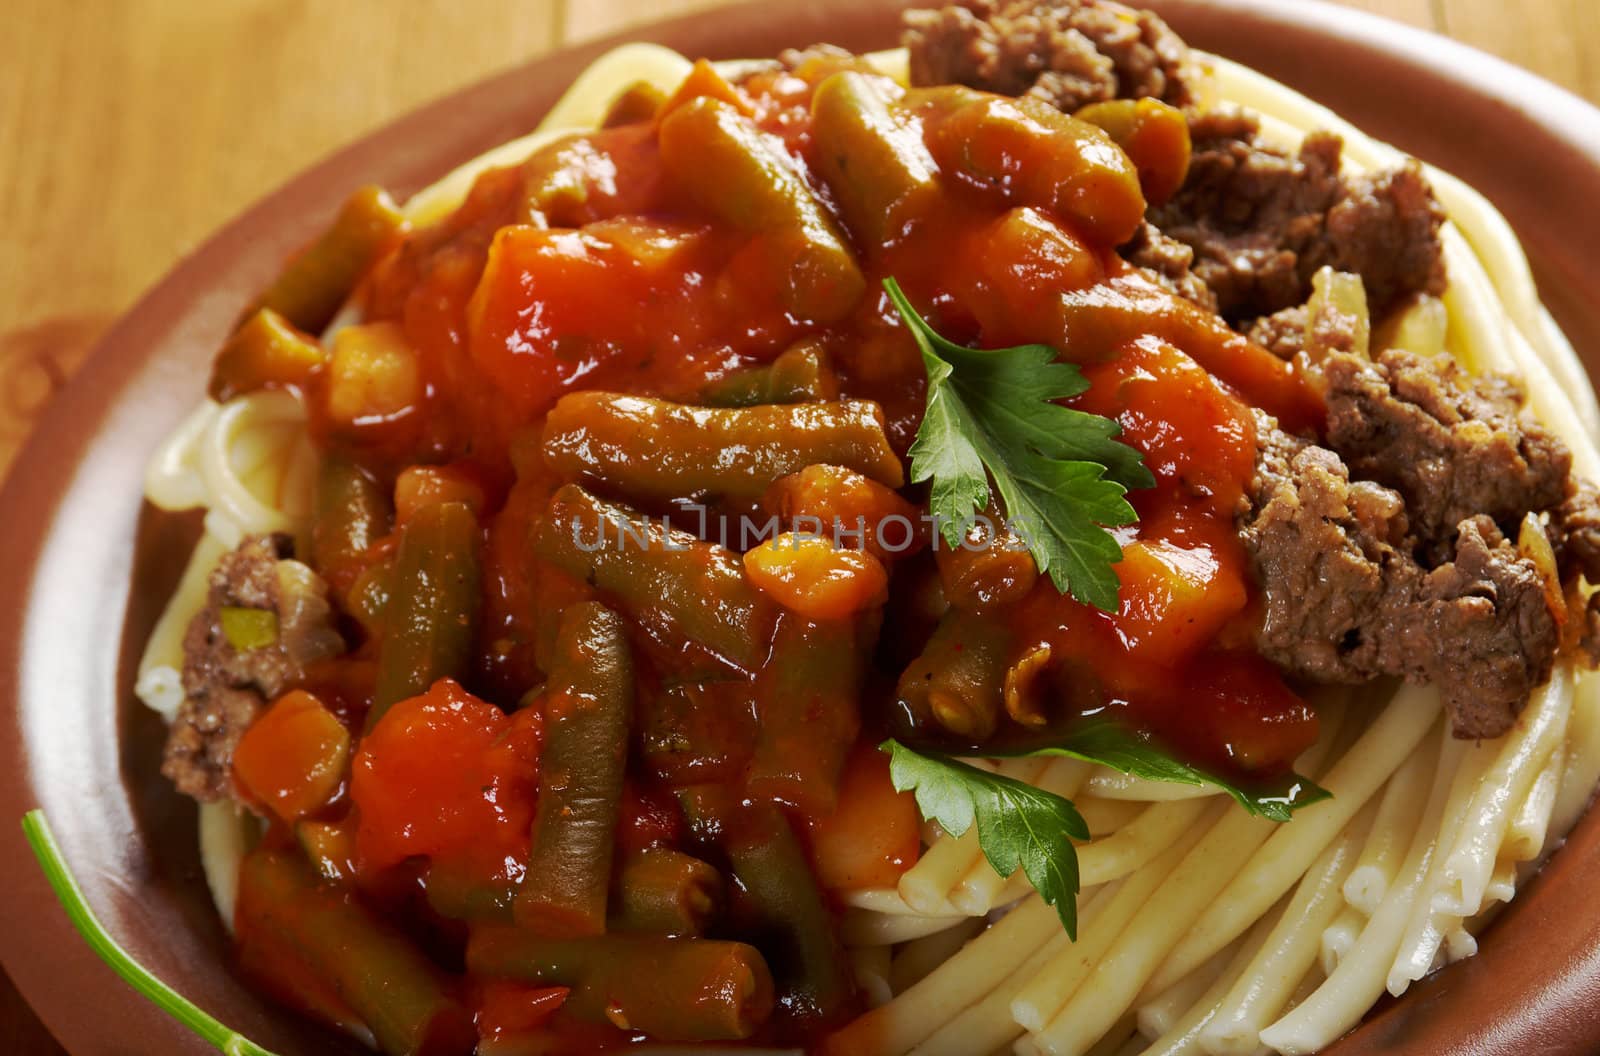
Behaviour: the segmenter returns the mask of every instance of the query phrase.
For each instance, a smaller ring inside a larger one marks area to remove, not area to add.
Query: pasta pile
[[[1355,1025],[1383,992],[1399,995],[1431,969],[1474,953],[1478,934],[1576,821],[1600,775],[1600,681],[1562,661],[1509,734],[1494,742],[1452,739],[1436,691],[1414,686],[1326,692],[1318,702],[1324,732],[1296,767],[1333,793],[1281,825],[1252,815],[1216,789],[1147,782],[1067,758],[972,762],[1075,800],[1093,836],[1078,849],[1082,886],[1076,943],[1022,876],[1000,877],[982,856],[974,830],[957,839],[931,830],[920,859],[895,888],[851,894],[842,928],[860,983],[875,1007],[828,1040],[827,1053],[1061,1055],[1315,1053]],[[138,668],[140,697],[170,718],[180,701],[183,630],[204,599],[207,573],[246,533],[305,531],[316,465],[301,405],[293,395],[265,391],[197,409],[153,460],[145,488],[151,502],[165,509],[206,508],[206,530]],[[1451,217],[1443,232],[1449,281],[1442,345],[1413,352],[1450,351],[1473,371],[1507,370],[1525,379],[1532,408],[1571,446],[1576,473],[1600,480],[1600,409],[1577,358],[1539,302],[1523,254],[1506,222],[1478,193],[1442,171],[1428,173]],[[419,225],[450,213],[482,170],[515,162],[561,133],[595,126],[621,89],[642,79],[670,91],[690,68],[686,58],[652,45],[628,45],[596,61],[534,132],[463,166],[406,203],[407,216]],[[1389,164],[1396,153],[1303,97],[1247,68],[1213,57],[1217,95],[1260,114],[1264,132],[1291,149],[1308,130],[1323,128],[1344,136],[1346,164],[1359,168]],[[201,837],[208,878],[224,920],[230,920],[236,871],[252,825],[227,804],[203,807]],[[903,51],[871,56],[883,72],[905,79]]]

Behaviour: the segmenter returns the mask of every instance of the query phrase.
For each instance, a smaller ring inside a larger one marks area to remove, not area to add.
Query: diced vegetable
[[[745,407],[759,405],[834,401],[839,395],[838,382],[822,344],[814,339],[803,339],[785,350],[769,364],[744,369],[710,384],[701,393],[699,402],[712,407]]]
[[[295,329],[283,316],[269,309],[261,309],[249,317],[230,335],[214,361],[208,391],[212,399],[224,402],[236,396],[270,386],[306,385],[323,367],[327,357],[319,342]]]
[[[334,335],[323,393],[324,405],[330,421],[349,430],[389,422],[417,409],[424,397],[424,382],[417,356],[408,343],[403,329],[395,323],[382,322],[342,328]]]
[[[941,621],[921,653],[901,674],[896,691],[901,702],[919,719],[931,721],[962,739],[980,742],[993,734],[1002,711],[1003,682],[1014,639],[1011,631],[1002,622],[961,609],[952,609]]]
[[[829,813],[836,805],[840,770],[860,729],[859,699],[871,643],[853,620],[815,621],[789,612],[779,620],[769,657],[755,681],[754,700],[757,733],[746,786],[751,797],[782,802],[812,816]]]
[[[756,586],[792,612],[811,620],[839,620],[884,603],[887,597],[888,578],[882,564],[867,551],[840,549],[826,537],[784,532],[745,553],[743,563],[747,577]]]
[[[568,485],[555,492],[537,535],[538,556],[604,593],[636,620],[664,622],[678,634],[743,669],[754,671],[765,657],[773,615],[770,606],[746,579],[737,556],[722,546],[702,542],[687,533],[668,528],[624,506],[604,501],[575,485]]]
[[[277,643],[279,630],[277,612],[272,609],[260,609],[235,606],[223,606],[219,613],[219,625],[228,644],[235,650],[244,651],[267,648]]]
[[[810,855],[820,885],[829,892],[895,887],[901,875],[917,860],[921,841],[921,821],[913,796],[895,790],[889,776],[889,759],[865,742],[853,750],[842,771],[836,809],[809,820],[807,833]]]
[[[1191,152],[1191,141],[1187,118],[1181,110],[1153,98],[1119,99],[1090,104],[1077,111],[1074,117],[1103,129],[1126,152],[1137,168],[1141,187],[1149,205],[1163,205],[1182,185],[1187,175]]]
[[[280,698],[247,728],[233,754],[233,778],[252,801],[263,805],[289,824],[329,803],[345,781],[351,743],[349,731],[314,695],[296,689]]]
[[[543,700],[545,736],[540,793],[527,875],[516,896],[515,915],[519,924],[542,936],[563,938],[603,933],[635,691],[632,659],[622,623],[615,614],[596,602],[569,607],[561,616],[554,660]]]
[[[940,199],[937,167],[918,131],[894,103],[904,92],[889,78],[845,70],[829,77],[817,86],[812,101],[812,130],[818,168],[835,195],[848,224],[864,246],[879,247],[898,238],[910,224],[934,211]]]
[[[660,123],[661,159],[670,176],[705,210],[756,239],[767,252],[765,263],[782,280],[784,306],[798,319],[816,324],[842,319],[860,300],[866,289],[865,280],[843,236],[782,147],[756,128],[736,107],[720,99],[702,95],[672,110]]]
[[[481,602],[479,525],[469,505],[446,501],[417,510],[402,532],[390,586],[385,632],[380,647],[378,679],[369,728],[396,702],[424,691],[440,679],[462,677],[469,663]]]
[[[247,968],[290,962],[310,972],[354,1011],[372,1032],[381,1051],[390,1056],[467,1056],[477,1040],[470,1013],[449,994],[443,975],[407,939],[342,893],[323,885],[307,865],[285,852],[259,849],[246,857],[241,868],[237,917],[242,960]],[[307,985],[308,979],[268,980],[278,986]]]
[[[771,1014],[773,1003],[772,981],[764,960],[755,949],[742,943],[694,939],[615,935],[559,940],[543,939],[520,927],[485,927],[475,929],[467,946],[467,967],[475,975],[571,988],[565,1008],[578,1017],[644,1033],[661,1041],[702,1042],[745,1039],[755,1032]]]
[[[354,288],[357,282],[385,249],[392,245],[405,229],[405,220],[387,192],[373,185],[357,190],[343,206],[332,225],[312,245],[291,259],[251,311],[262,308],[277,312],[298,329],[313,334],[322,333]]]
[[[649,848],[634,855],[624,862],[620,871],[613,925],[616,930],[654,933],[675,936],[701,936],[721,905],[723,898],[723,880],[715,868],[696,858],[667,848]]]
[[[597,481],[638,500],[684,498],[700,494],[757,497],[778,478],[818,462],[846,466],[893,487],[903,484],[903,469],[885,434],[882,409],[868,400],[725,408],[701,408],[627,394],[585,391],[563,397],[546,418],[543,443],[546,463],[564,479]]]

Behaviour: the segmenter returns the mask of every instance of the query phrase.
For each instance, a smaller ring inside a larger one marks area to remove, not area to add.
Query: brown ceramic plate
[[[162,726],[130,693],[139,649],[182,565],[197,523],[158,515],[141,502],[141,470],[150,451],[202,394],[207,362],[233,317],[291,248],[310,238],[352,187],[373,180],[407,193],[484,149],[527,130],[587,63],[616,40],[550,55],[417,112],[329,158],[250,210],[181,264],[104,338],[91,362],[43,421],[0,496],[6,521],[0,559],[0,858],[9,864],[0,907],[0,959],[27,998],[70,1050],[81,1056],[164,1056],[211,1051],[125,987],[73,932],[30,859],[16,822],[29,807],[44,806],[88,898],[113,933],[149,968],[232,1027],[284,1054],[358,1051],[273,1009],[235,979],[197,862],[194,810],[156,774]],[[1547,301],[1595,371],[1600,350],[1600,270],[1590,262],[1599,243],[1600,113],[1544,81],[1462,46],[1369,16],[1317,4],[1239,0],[1149,0],[1191,43],[1252,65],[1335,107],[1355,123],[1473,182],[1507,213],[1529,249]],[[1339,1054],[1575,1054],[1600,1051],[1600,906],[1589,878],[1600,874],[1600,816],[1596,812],[1492,929],[1479,954],[1419,984],[1336,1047]],[[898,0],[799,0],[785,5],[753,4],[662,24],[644,35],[692,55],[745,57],[824,40],[863,50],[895,40]]]

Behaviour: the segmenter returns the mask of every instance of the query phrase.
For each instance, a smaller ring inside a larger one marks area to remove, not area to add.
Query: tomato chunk
[[[364,872],[382,869],[413,856],[496,865],[509,857],[525,860],[537,794],[540,729],[537,709],[527,709],[509,717],[446,678],[421,695],[395,704],[361,743],[354,762],[350,793],[360,813],[356,839],[358,867]]]
[[[917,858],[920,841],[920,817],[912,794],[896,792],[890,779],[888,757],[865,742],[854,749],[841,776],[837,808],[831,813],[809,821],[809,840],[813,863],[821,886],[836,891],[892,887]]]
[[[351,740],[348,729],[314,695],[297,689],[282,696],[247,729],[234,752],[233,767],[234,780],[250,799],[268,808],[282,820],[290,823],[332,801],[344,780]]]

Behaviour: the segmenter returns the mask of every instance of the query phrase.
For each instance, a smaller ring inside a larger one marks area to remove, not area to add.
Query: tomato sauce
[[[1097,225],[1040,204],[1045,166],[1062,164],[1045,128],[1020,141],[979,143],[1003,181],[944,181],[937,204],[881,241],[850,243],[867,291],[844,316],[823,322],[798,316],[787,276],[771,267],[772,237],[717,219],[663,167],[658,118],[555,143],[519,166],[486,172],[451,218],[411,234],[371,272],[361,293],[368,323],[396,326],[421,380],[411,405],[371,420],[330,414],[327,376],[309,386],[317,442],[355,460],[388,488],[407,472],[403,506],[454,496],[472,504],[483,525],[483,600],[466,688],[450,681],[392,707],[355,745],[348,795],[356,871],[367,892],[426,882],[429,868],[514,885],[527,861],[529,829],[537,806],[541,733],[537,698],[561,608],[598,595],[596,587],[539,559],[531,542],[560,479],[540,460],[542,419],[564,394],[594,388],[692,403],[707,386],[773,360],[802,337],[817,341],[837,372],[841,397],[877,402],[893,449],[904,458],[921,421],[927,383],[920,353],[881,288],[893,276],[941,335],[984,349],[1042,342],[1082,369],[1089,386],[1070,406],[1115,419],[1156,480],[1129,495],[1139,521],[1118,531],[1120,606],[1106,613],[1072,600],[1044,577],[989,616],[1009,632],[1014,655],[1049,655],[1051,728],[1085,715],[1111,715],[1196,763],[1241,781],[1280,777],[1316,736],[1316,714],[1247,649],[1254,588],[1234,525],[1254,469],[1256,408],[1297,427],[1319,420],[1319,400],[1286,365],[1126,266]],[[642,687],[618,841],[621,853],[691,847],[698,837],[673,790],[713,785],[740,796],[756,742],[749,672],[672,643],[657,626],[630,629]],[[932,629],[893,598],[860,700],[862,733],[840,777],[838,808],[808,814],[787,803],[827,891],[891,886],[916,857],[920,824],[910,797],[894,792],[875,742],[898,721],[892,683]],[[827,205],[810,110],[817,78],[769,70],[731,87],[703,66],[686,92],[723,98],[751,117]],[[484,1038],[570,1029],[563,989],[493,983],[478,992]],[[876,542],[857,562],[878,570],[861,603],[817,602],[808,618],[838,620],[901,593],[931,558],[887,553]],[[339,579],[378,591],[395,546],[382,539]],[[369,680],[382,621],[361,631],[342,682]],[[433,919],[434,940],[459,960],[462,926]],[[712,501],[712,522],[756,510],[760,504]],[[890,497],[899,509],[925,508],[925,491],[913,485]],[[695,531],[679,507],[641,504]],[[354,613],[354,586],[340,603]]]

